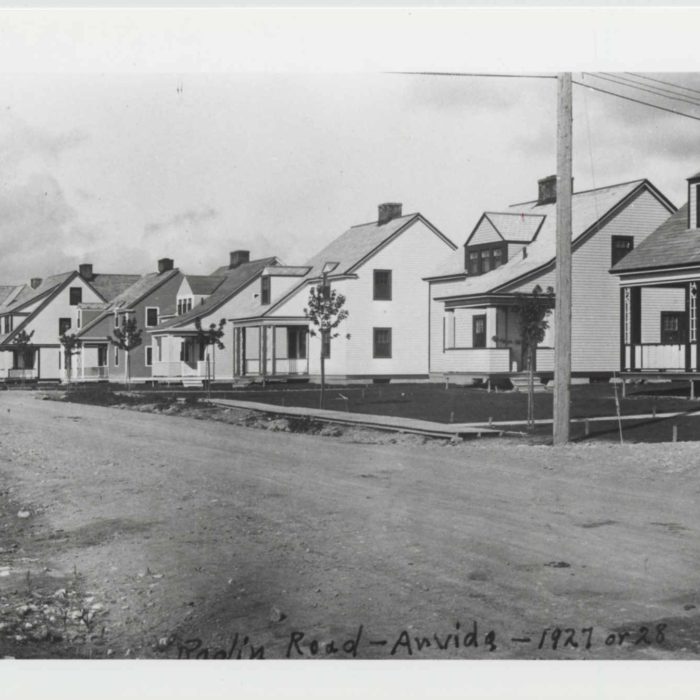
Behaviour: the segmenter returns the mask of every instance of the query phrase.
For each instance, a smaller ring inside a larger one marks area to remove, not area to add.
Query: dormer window
[[[507,261],[507,243],[491,243],[465,247],[465,267],[469,275],[479,275],[484,274],[499,267]]]

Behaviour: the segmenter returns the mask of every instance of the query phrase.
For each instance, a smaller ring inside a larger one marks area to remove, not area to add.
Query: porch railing
[[[686,344],[679,344],[644,343],[625,346],[625,369],[656,370],[672,370],[683,371],[697,366],[696,355],[696,345],[691,343],[690,350],[690,368],[686,368]]]
[[[198,361],[194,367],[183,361],[176,361],[172,362],[160,361],[153,362],[151,369],[151,373],[153,377],[206,377],[207,367],[206,359],[202,361]],[[213,373],[215,368],[212,362],[209,370]]]
[[[8,379],[18,379],[22,380],[33,379],[37,378],[37,369],[8,369]]]

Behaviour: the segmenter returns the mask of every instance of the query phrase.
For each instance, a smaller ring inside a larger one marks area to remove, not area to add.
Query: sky
[[[92,263],[96,272],[143,273],[155,270],[160,257],[171,257],[184,272],[203,275],[226,263],[231,250],[248,249],[252,258],[276,255],[286,264],[300,264],[352,225],[375,220],[379,202],[402,202],[405,213],[419,211],[458,245],[463,244],[482,212],[537,197],[537,180],[556,171],[556,80],[420,76],[376,72],[310,73],[266,71],[254,72],[184,72],[0,73],[0,284],[18,283]],[[647,177],[678,206],[684,202],[686,178],[700,170],[700,122],[574,87],[574,169],[575,191]],[[656,76],[700,90],[700,73]],[[652,99],[674,108],[700,114],[700,106]],[[618,89],[614,84],[587,79],[600,87]]]

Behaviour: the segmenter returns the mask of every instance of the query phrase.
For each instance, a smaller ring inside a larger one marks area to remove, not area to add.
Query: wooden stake
[[[557,162],[556,248],[555,315],[555,371],[553,437],[553,445],[567,444],[570,436],[570,392],[571,370],[571,219],[572,175],[572,86],[570,73],[563,73],[558,76]]]
[[[672,438],[673,442],[677,442],[678,432],[678,427],[675,423],[673,426],[673,436]]]
[[[590,432],[590,424],[588,419],[585,419],[585,435],[588,436],[589,436]]]

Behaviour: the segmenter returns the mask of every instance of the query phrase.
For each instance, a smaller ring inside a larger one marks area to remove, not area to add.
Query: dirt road
[[[82,638],[35,642],[0,632],[0,653],[15,656],[213,657],[450,658],[696,658],[700,650],[700,463],[694,443],[633,446],[524,447],[487,439],[455,446],[422,445],[410,440],[398,445],[358,444],[331,438],[255,430],[206,421],[38,400],[29,391],[0,393],[0,471],[3,487],[0,596],[6,614],[34,589],[78,588],[87,609],[98,608],[99,615]]]

